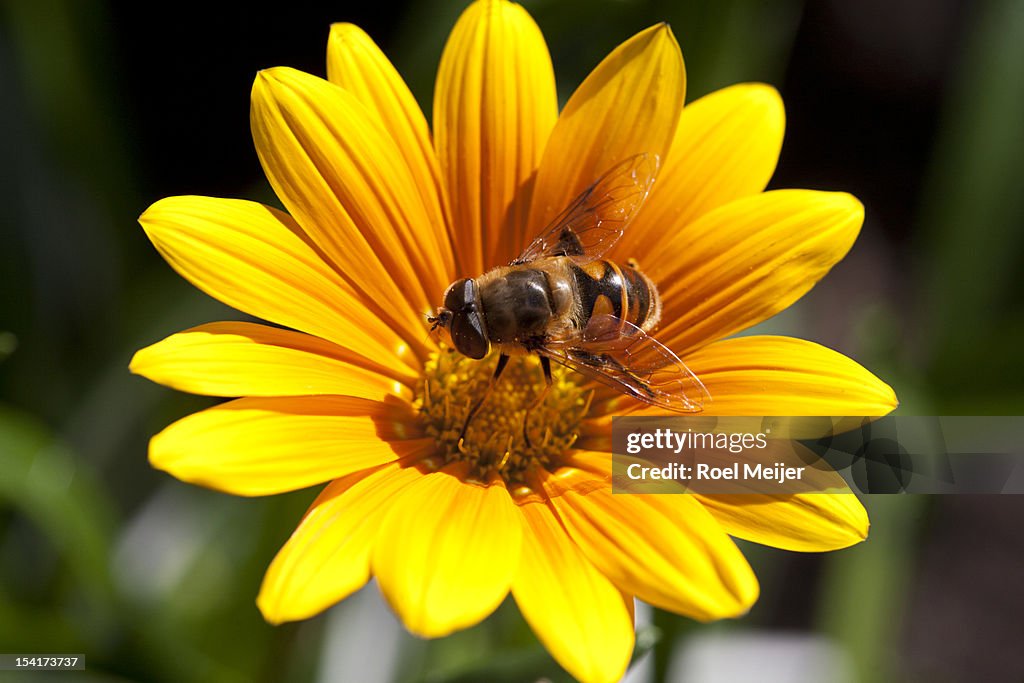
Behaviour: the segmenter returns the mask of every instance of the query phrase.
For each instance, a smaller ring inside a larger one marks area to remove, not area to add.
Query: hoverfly
[[[602,258],[620,238],[648,196],[658,168],[658,156],[644,152],[618,163],[584,191],[508,266],[497,267],[477,277],[458,279],[445,291],[444,304],[428,322],[447,331],[456,350],[470,358],[483,359],[494,345],[501,353],[487,390],[469,411],[459,441],[499,378],[512,355],[539,354],[546,385],[527,409],[523,424],[524,438],[530,444],[527,427],[530,410],[541,404],[552,384],[551,360],[647,403],[681,413],[700,412],[709,395],[701,382],[677,355],[650,335],[661,319],[662,305],[656,286],[631,260],[626,267]]]

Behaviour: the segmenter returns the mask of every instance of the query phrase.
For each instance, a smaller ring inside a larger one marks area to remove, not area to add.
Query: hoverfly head
[[[454,347],[465,356],[475,359],[482,359],[487,355],[490,346],[480,305],[478,289],[473,279],[462,279],[453,283],[445,293],[444,306],[438,309],[436,316],[428,320],[435,328],[439,326],[449,331]]]

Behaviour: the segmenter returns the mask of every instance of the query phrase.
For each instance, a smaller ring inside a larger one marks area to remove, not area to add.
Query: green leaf
[[[8,507],[38,530],[73,576],[71,594],[66,599],[85,601],[91,616],[87,632],[78,636],[98,637],[113,621],[113,588],[109,576],[109,554],[113,524],[113,514],[89,464],[77,457],[35,419],[0,405],[0,508]],[[32,605],[19,605],[17,596],[0,596],[6,604],[0,612],[17,615],[24,612],[28,620],[0,620],[0,642],[10,645],[35,637],[37,647],[60,633],[34,633],[25,628],[28,623],[37,623],[46,628],[47,615],[36,614]],[[32,548],[22,546],[22,552],[32,552]]]
[[[7,332],[0,332],[0,360],[2,360],[15,351],[17,347],[17,338],[13,333]]]
[[[1024,12],[1015,0],[994,0],[973,5],[975,20],[946,110],[925,194],[921,220],[921,250],[928,259],[920,291],[927,293],[925,319],[929,325],[926,339],[934,354],[930,372],[938,388],[960,398],[973,387],[979,396],[990,396],[993,391],[1018,394],[1022,384],[1015,379],[1014,360],[1024,339],[1024,316],[1019,297],[1019,274],[1024,263],[1024,195],[1019,190],[1020,177],[1024,176],[1024,80]],[[1002,346],[993,350],[993,340]]]

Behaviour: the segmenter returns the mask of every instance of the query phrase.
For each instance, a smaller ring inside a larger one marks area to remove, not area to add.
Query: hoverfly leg
[[[502,353],[499,357],[494,373],[488,383],[487,387],[468,412],[457,442],[459,450],[464,453],[463,441],[471,421],[483,405],[486,399],[490,394],[508,363],[510,357]]]
[[[540,360],[545,380],[545,386],[527,408],[524,415],[523,422],[523,435],[525,443],[527,447],[533,447],[528,433],[528,425],[530,413],[542,404],[552,387],[553,382],[550,359],[545,356],[540,356]]]

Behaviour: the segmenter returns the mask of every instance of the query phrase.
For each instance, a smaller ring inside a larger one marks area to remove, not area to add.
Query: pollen
[[[532,405],[546,386],[537,357],[531,356],[512,357],[500,378],[466,428],[460,443],[467,416],[472,407],[486,392],[498,360],[498,354],[494,353],[482,360],[470,359],[449,349],[442,349],[426,361],[422,379],[416,390],[415,404],[421,414],[427,433],[434,438],[446,462],[463,461],[471,462],[482,476],[495,470],[510,484],[521,483],[523,472],[532,467],[553,468],[578,438],[581,421],[589,409],[592,392],[581,387],[576,374],[559,366],[552,366],[553,385],[540,405]],[[531,406],[525,429],[528,435],[524,435],[524,421]]]

